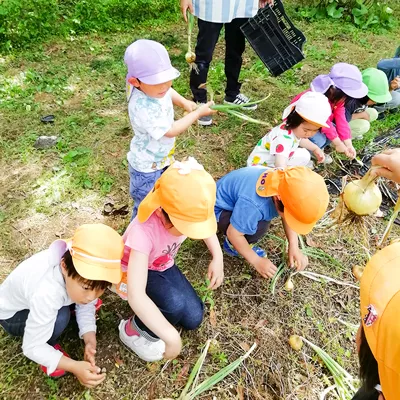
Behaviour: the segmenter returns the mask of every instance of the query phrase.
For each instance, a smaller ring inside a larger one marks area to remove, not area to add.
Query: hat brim
[[[322,121],[311,120],[311,119],[306,117],[297,111],[298,114],[306,121],[318,127],[324,127],[329,128],[329,125],[325,122],[327,121],[322,122]]]
[[[140,223],[143,223],[148,220],[148,218],[152,215],[155,210],[161,207],[161,202],[159,196],[159,192],[156,188],[151,191],[147,195],[140,204],[138,210],[137,217]]]
[[[205,221],[200,222],[196,222],[184,221],[170,215],[169,216],[172,223],[177,230],[184,235],[192,239],[205,239],[209,238],[214,235],[217,231],[217,223],[216,218],[214,213],[210,218]]]
[[[369,95],[368,93],[368,97],[375,102],[379,104],[384,103],[390,102],[392,100],[392,96],[389,91],[387,93],[383,95],[379,95],[375,96],[376,95]]]
[[[76,270],[81,277],[88,280],[97,281],[104,281],[109,282],[113,284],[117,284],[122,280],[122,275],[121,264],[116,262],[109,262],[106,264],[102,264],[96,263],[96,268],[94,269],[92,263],[84,261],[80,258],[78,256],[72,255],[72,259]]]
[[[173,67],[172,66],[168,69],[163,71],[156,74],[144,77],[139,78],[140,81],[146,84],[153,85],[161,84],[175,79],[179,77],[180,75],[179,71]]]
[[[356,99],[360,99],[368,95],[368,87],[363,83],[362,82],[360,88],[356,89],[352,89],[340,87],[339,85],[336,85],[337,88],[342,90],[345,94],[351,97]]]
[[[298,234],[303,235],[305,235],[311,232],[314,227],[316,223],[307,224],[299,222],[296,218],[295,218],[288,212],[287,208],[284,208],[284,217],[286,222],[292,230]]]

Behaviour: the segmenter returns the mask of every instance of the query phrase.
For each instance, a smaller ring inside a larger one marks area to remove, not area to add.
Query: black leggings
[[[244,235],[249,244],[253,244],[259,241],[265,234],[268,230],[270,225],[270,221],[259,221],[256,233],[251,235]],[[222,234],[226,235],[227,230],[230,224],[230,220],[232,213],[232,211],[223,210],[220,216],[218,223],[218,229]]]

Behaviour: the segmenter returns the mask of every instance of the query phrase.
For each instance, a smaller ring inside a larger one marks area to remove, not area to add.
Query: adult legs
[[[198,30],[197,42],[195,50],[196,58],[196,64],[198,68],[197,72],[192,69],[190,76],[190,87],[193,94],[194,102],[203,103],[207,102],[207,91],[204,89],[199,89],[200,85],[207,82],[207,77],[210,63],[212,59],[213,52],[223,25],[222,23],[217,23],[209,22],[198,19]]]
[[[382,104],[378,104],[374,106],[374,109],[379,113],[389,110],[395,109],[400,107],[400,89],[398,89],[391,92],[392,98],[392,100],[386,103]]]
[[[240,28],[247,20],[246,18],[236,18],[229,23],[225,24],[225,40],[226,44],[225,63],[225,73],[227,80],[226,91],[225,89],[226,96],[226,100],[233,102],[240,91],[241,84],[239,82],[239,76],[242,64],[242,56],[245,49],[245,38]]]

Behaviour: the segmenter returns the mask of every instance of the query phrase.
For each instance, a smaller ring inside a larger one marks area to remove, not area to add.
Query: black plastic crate
[[[286,14],[281,0],[276,0],[273,7],[266,6],[258,11],[256,15],[241,26],[241,30],[250,44],[273,76],[278,76],[305,58],[302,49],[306,39],[303,33],[295,27]]]

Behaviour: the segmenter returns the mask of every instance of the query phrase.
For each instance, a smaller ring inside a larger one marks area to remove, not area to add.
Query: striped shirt
[[[259,8],[259,0],[193,0],[194,15],[204,21],[218,23],[228,23],[232,21],[232,19],[239,18],[251,18],[256,14]]]

